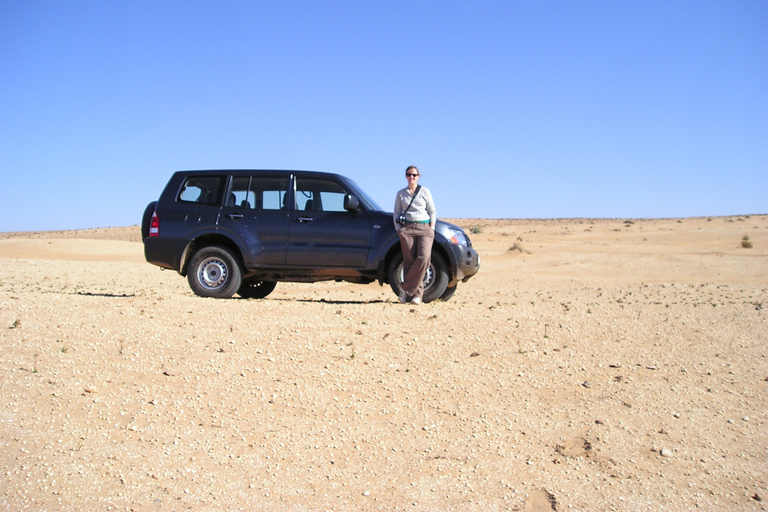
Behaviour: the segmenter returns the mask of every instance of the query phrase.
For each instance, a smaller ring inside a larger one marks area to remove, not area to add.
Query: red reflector
[[[160,227],[159,219],[156,212],[153,213],[150,224],[149,233],[149,237],[159,237],[159,225]]]

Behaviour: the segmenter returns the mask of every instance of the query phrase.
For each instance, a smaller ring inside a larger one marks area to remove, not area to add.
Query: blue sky
[[[762,0],[692,1],[332,1],[0,1],[0,170],[5,192],[0,209],[0,232],[137,225],[146,204],[157,198],[173,170],[228,168],[314,169],[348,174],[390,211],[407,165],[418,165],[435,199],[440,218],[674,217],[768,213],[768,2]]]

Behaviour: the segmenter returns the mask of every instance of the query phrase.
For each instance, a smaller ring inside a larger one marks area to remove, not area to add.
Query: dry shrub
[[[509,251],[512,252],[519,252],[527,254],[531,254],[529,253],[531,252],[522,247],[522,245],[517,242],[515,242],[512,247],[510,247]]]

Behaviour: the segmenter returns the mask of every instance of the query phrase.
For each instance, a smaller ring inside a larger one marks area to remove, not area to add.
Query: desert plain
[[[446,302],[401,306],[388,286],[328,282],[309,284],[282,283],[264,300],[204,299],[194,295],[181,275],[146,264],[138,227],[0,234],[0,511],[208,511],[332,511],[767,510],[768,499],[768,215],[745,215],[728,217],[652,219],[453,220],[468,231],[481,258],[481,270]]]

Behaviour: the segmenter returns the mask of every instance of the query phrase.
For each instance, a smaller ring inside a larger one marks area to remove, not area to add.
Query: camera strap
[[[416,196],[418,195],[421,187],[421,185],[418,185],[415,190],[411,200],[408,207],[403,211],[403,215],[405,215],[410,208],[414,201]]]

